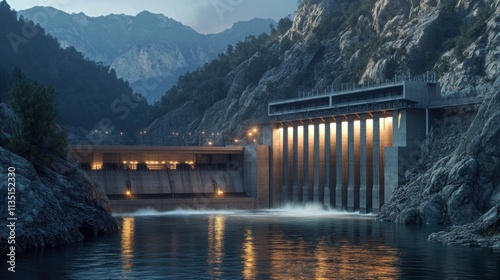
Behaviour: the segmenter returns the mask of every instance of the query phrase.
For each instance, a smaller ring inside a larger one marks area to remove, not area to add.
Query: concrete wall
[[[235,170],[220,171],[200,170],[166,170],[152,171],[146,170],[142,171],[138,170],[125,171],[127,170],[109,171],[100,170],[98,171],[88,171],[90,178],[101,185],[105,190],[107,194],[124,194],[127,181],[130,181],[133,193],[140,194],[184,193],[215,193],[214,182],[217,189],[226,192],[244,192],[243,175],[243,168]]]
[[[244,154],[245,159],[244,168],[244,180],[245,192],[250,196],[255,198],[255,209],[266,209],[270,207],[270,165],[270,146],[249,146],[245,147]]]
[[[385,148],[385,162],[384,166],[385,190],[384,189],[385,202],[389,199],[394,189],[400,185],[408,168],[414,164],[419,153],[420,146],[426,135],[425,110],[415,109],[393,111],[393,140],[392,147]]]

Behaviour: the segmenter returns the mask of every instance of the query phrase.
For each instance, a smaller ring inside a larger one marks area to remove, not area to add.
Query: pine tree
[[[55,92],[53,88],[42,84],[36,81],[29,80],[20,70],[15,70],[14,74],[15,80],[14,86],[11,93],[11,105],[19,119],[19,126],[16,127],[11,144],[9,148],[15,153],[32,161],[46,161],[49,154],[64,155],[67,146],[66,133],[59,128],[56,123],[58,116],[54,105]]]

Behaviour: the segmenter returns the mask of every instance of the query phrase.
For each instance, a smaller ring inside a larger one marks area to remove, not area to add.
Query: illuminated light
[[[249,136],[251,137],[253,134],[254,133],[249,132],[248,135]]]
[[[256,142],[256,139],[254,139],[253,142]]]
[[[213,145],[213,143],[214,142],[210,141],[209,140],[208,145]]]
[[[123,164],[127,164],[127,161],[123,161]]]
[[[401,120],[402,114],[401,116],[401,111],[398,111],[398,127],[399,129],[401,124]]]
[[[221,196],[225,194],[224,193],[222,190],[218,190],[217,193],[220,197]]]
[[[257,128],[254,128],[253,131],[255,133],[259,132],[258,131]]]
[[[148,164],[151,162],[147,161],[144,163]]]
[[[108,131],[106,131],[105,134],[108,134]]]
[[[240,141],[237,139],[235,139],[234,142],[237,143]]]
[[[166,162],[164,161],[162,161],[162,164],[166,164]]]

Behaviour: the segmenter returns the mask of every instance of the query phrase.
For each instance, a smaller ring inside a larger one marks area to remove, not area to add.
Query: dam
[[[260,209],[278,207],[290,204],[303,204],[314,203],[344,211],[376,214],[404,179],[407,169],[417,163],[421,145],[427,136],[430,124],[430,111],[451,107],[475,105],[483,102],[481,97],[457,98],[442,98],[440,86],[433,78],[404,79],[365,87],[355,87],[318,94],[304,94],[295,98],[271,101],[268,105],[268,122],[255,125],[251,142],[254,146],[241,146],[219,147],[214,146],[192,147],[146,146],[73,146],[70,152],[93,180],[103,186],[114,211],[132,211],[148,207],[160,210],[172,210],[180,207],[221,209]],[[128,185],[132,191],[132,197],[124,196]]]
[[[149,207],[160,211],[173,210],[177,208],[198,208],[216,209],[223,208],[255,209],[269,208],[269,188],[268,181],[269,147],[263,146],[239,147],[183,147],[123,146],[72,146],[71,155],[81,166],[92,180],[102,186],[111,202],[112,209],[116,212],[129,212]]]
[[[377,214],[383,204],[389,200],[393,191],[402,181],[408,168],[417,162],[421,145],[429,130],[429,111],[442,108],[481,103],[481,98],[457,99],[442,99],[439,84],[429,77],[417,79],[405,79],[388,83],[329,92],[321,94],[308,94],[295,98],[269,102],[268,109],[270,123],[262,125],[263,132],[262,143],[271,146],[271,178],[270,205],[275,207],[289,203],[317,203],[340,210]]]

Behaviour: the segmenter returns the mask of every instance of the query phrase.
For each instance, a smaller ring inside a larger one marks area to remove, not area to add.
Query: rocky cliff
[[[148,128],[149,136],[144,140],[149,144],[204,145],[209,142],[223,146],[241,138],[252,124],[267,121],[267,103],[271,100],[294,97],[302,91],[322,91],[354,84],[383,82],[396,76],[421,74],[431,71],[437,74],[444,95],[484,96],[486,101],[478,108],[469,110],[457,108],[451,109],[436,117],[429,138],[423,143],[420,158],[415,167],[407,172],[407,182],[396,190],[393,199],[381,210],[380,219],[405,223],[462,224],[474,221],[500,203],[499,180],[499,109],[500,34],[500,0],[456,0],[452,1],[412,0],[347,1],[339,0],[303,0],[292,27],[284,36],[269,41],[265,49],[255,54],[222,79],[230,86],[226,97],[204,112],[192,111],[187,103],[152,123]],[[247,77],[261,56],[270,54],[277,58],[277,63],[261,75],[257,81],[248,84]]]
[[[15,238],[16,254],[27,250],[48,247],[80,241],[99,235],[116,232],[120,227],[116,219],[112,217],[109,202],[102,188],[89,179],[87,175],[80,169],[75,161],[54,156],[49,159],[50,164],[45,166],[35,166],[27,160],[14,154],[2,147],[8,142],[11,136],[12,126],[15,122],[15,117],[11,110],[4,104],[0,102],[0,118],[3,122],[0,126],[0,179],[3,183],[0,186],[2,208],[0,212],[0,217],[6,222],[8,217],[17,218],[14,229],[0,231],[0,243],[15,245],[8,242],[12,230],[15,232]],[[16,201],[13,209],[7,209],[8,201]],[[8,178],[15,178],[11,182],[15,185],[7,185]],[[1,246],[2,254],[7,250],[9,246]]]
[[[270,24],[277,24],[273,19],[255,19],[245,22],[236,23],[233,27],[221,33],[208,35],[200,34],[191,28],[163,15],[150,13],[146,11],[140,13],[135,16],[121,15],[112,15],[97,17],[90,17],[82,13],[76,14],[68,14],[62,11],[48,7],[36,7],[27,10],[19,11],[20,15],[39,23],[46,31],[57,39],[63,48],[73,46],[91,60],[108,65],[116,71],[117,76],[129,82],[134,90],[146,96],[149,102],[156,101],[177,81],[178,76],[186,72],[191,71],[216,58],[218,54],[224,52],[229,44],[234,44],[250,35],[258,35],[264,32],[270,32]]]

